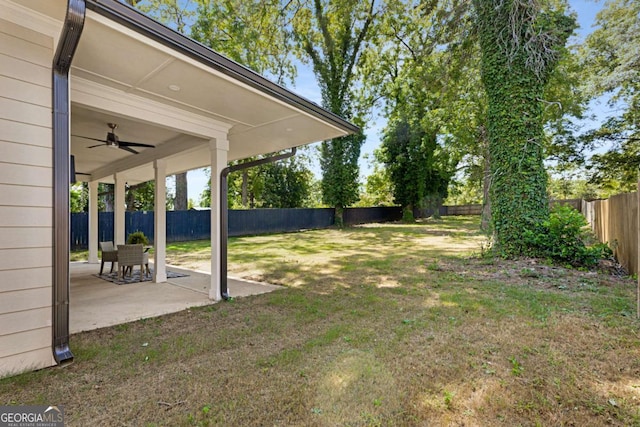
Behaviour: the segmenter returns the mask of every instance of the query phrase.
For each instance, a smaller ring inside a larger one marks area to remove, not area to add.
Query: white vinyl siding
[[[51,266],[46,267],[40,267],[25,269],[0,270],[0,283],[11,283],[12,292],[14,292],[26,289],[41,288],[43,283],[51,279],[53,273]]]
[[[0,377],[54,365],[51,348],[52,326],[52,263],[53,257],[52,234],[52,204],[53,199],[52,178],[52,155],[51,66],[53,58],[53,39],[45,35],[0,18],[0,293]],[[0,5],[0,17],[4,16]]]

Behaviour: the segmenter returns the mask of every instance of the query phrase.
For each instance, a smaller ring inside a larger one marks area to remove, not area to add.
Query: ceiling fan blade
[[[138,152],[126,146],[124,146],[120,145],[118,148],[132,153],[135,154],[139,154]]]
[[[107,142],[103,139],[100,139],[88,137],[77,135],[71,135],[71,136],[85,139],[97,141],[105,143]]]
[[[155,146],[147,144],[132,142],[122,141],[118,141],[118,143],[122,148],[122,146],[135,147],[140,147],[155,148]]]
[[[105,146],[104,142],[103,144],[94,145],[89,147],[86,148],[89,148],[103,147]]]

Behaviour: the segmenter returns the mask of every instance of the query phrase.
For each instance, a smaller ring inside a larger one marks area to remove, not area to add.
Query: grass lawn
[[[0,404],[64,404],[68,425],[197,426],[219,425],[228,426],[565,426],[640,425],[640,323],[635,317],[635,283],[632,279],[555,267],[531,260],[505,261],[478,258],[483,240],[476,218],[449,217],[412,225],[390,224],[231,239],[228,268],[233,275],[285,285],[287,289],[71,336],[71,346],[77,361],[65,368],[54,368],[0,380]],[[209,260],[209,242],[191,242],[168,247],[168,262],[192,267]]]

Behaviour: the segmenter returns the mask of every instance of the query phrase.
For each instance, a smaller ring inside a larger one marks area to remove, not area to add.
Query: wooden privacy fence
[[[447,206],[443,206],[444,209],[440,209],[440,214],[443,216],[451,215],[449,216],[474,215],[481,215],[483,207],[481,204],[468,204],[470,205]]]
[[[605,200],[598,200],[590,202],[582,201],[582,212],[591,226],[592,229],[600,241],[608,243],[613,250],[617,261],[631,274],[638,274],[638,192],[617,195]]]

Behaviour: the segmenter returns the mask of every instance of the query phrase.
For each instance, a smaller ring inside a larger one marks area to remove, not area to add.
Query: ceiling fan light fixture
[[[119,144],[118,143],[118,137],[113,132],[109,132],[107,135],[106,142],[107,146],[118,148]]]
[[[118,127],[117,124],[111,123],[107,123],[111,131],[107,133],[106,139],[101,139],[90,137],[78,135],[71,135],[73,136],[91,140],[100,142],[103,144],[94,145],[87,148],[95,148],[107,145],[106,146],[127,151],[133,154],[138,154],[140,153],[131,147],[151,148],[155,148],[155,146],[150,144],[135,142],[121,141],[115,133],[115,129]]]

